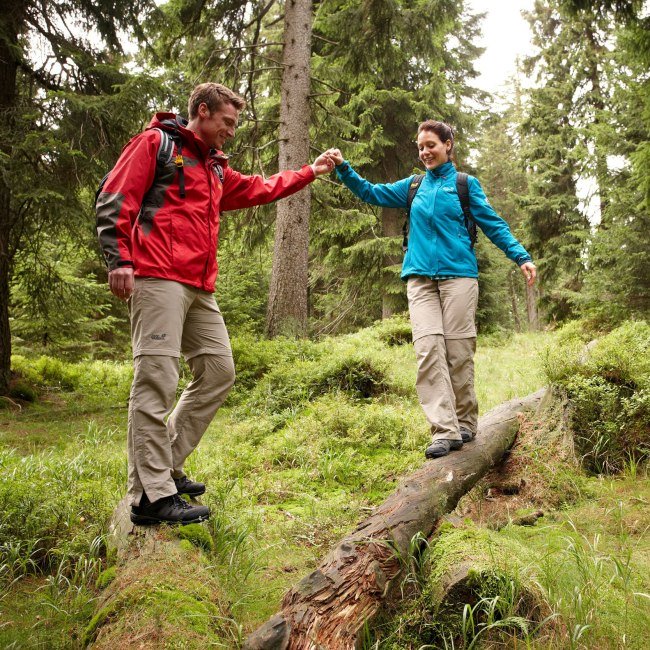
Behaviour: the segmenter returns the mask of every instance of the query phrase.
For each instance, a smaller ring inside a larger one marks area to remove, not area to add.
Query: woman
[[[411,204],[409,241],[400,277],[407,282],[408,303],[418,367],[416,389],[434,439],[424,452],[427,458],[443,457],[474,439],[477,430],[478,406],[473,385],[474,377],[473,359],[476,345],[475,315],[478,297],[478,266],[457,191],[456,170],[451,161],[454,145],[453,131],[447,124],[429,119],[419,125],[417,141],[419,156],[427,171]],[[512,235],[507,224],[491,207],[478,180],[468,176],[468,188],[472,217],[489,239],[520,267],[529,285],[535,282],[536,269],[527,251]],[[406,208],[408,191],[414,176],[389,184],[373,184],[360,177],[344,159],[337,148],[326,152],[335,163],[338,177],[357,196],[366,202],[383,207]]]

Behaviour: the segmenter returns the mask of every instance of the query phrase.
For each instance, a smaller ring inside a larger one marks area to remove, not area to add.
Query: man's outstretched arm
[[[266,179],[260,175],[247,176],[226,167],[223,185],[224,191],[221,203],[221,211],[231,210],[266,204],[290,195],[302,189],[310,183],[318,176],[331,172],[334,167],[334,163],[329,154],[325,152],[319,156],[312,164],[303,166],[299,171],[282,171]]]

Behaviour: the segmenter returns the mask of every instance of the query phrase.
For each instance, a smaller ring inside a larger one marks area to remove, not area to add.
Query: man
[[[298,171],[284,171],[269,178],[242,175],[229,167],[227,158],[221,151],[226,141],[233,138],[245,100],[217,82],[197,85],[189,100],[189,122],[171,113],[158,113],[147,129],[130,141],[107,178],[96,204],[98,236],[109,270],[109,288],[119,299],[128,300],[134,361],[134,375],[129,404],[128,427],[128,489],[132,522],[143,525],[164,522],[187,524],[209,518],[208,507],[188,504],[180,495],[198,496],[205,491],[205,485],[188,479],[183,469],[184,461],[196,446],[234,382],[235,373],[228,333],[213,294],[217,270],[216,257],[220,212],[268,203],[294,193],[334,167],[328,156],[322,155]],[[178,362],[182,352],[194,376],[169,416],[175,399],[179,373]],[[166,159],[160,153],[166,148],[170,154]]]

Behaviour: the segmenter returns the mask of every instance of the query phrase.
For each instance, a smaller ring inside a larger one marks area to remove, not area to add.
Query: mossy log
[[[426,462],[421,468],[401,482],[397,490],[349,535],[342,540],[326,557],[317,569],[291,589],[284,597],[280,611],[248,637],[244,647],[250,650],[346,650],[358,647],[364,628],[393,597],[403,576],[412,540],[418,534],[429,537],[439,517],[454,509],[460,498],[501,459],[514,440],[519,428],[520,414],[537,409],[546,391],[542,389],[523,399],[514,399],[494,409],[480,418],[477,438],[461,450],[441,459]]]
[[[551,610],[532,568],[535,564],[534,551],[517,540],[467,522],[449,523],[455,517],[446,517],[445,522],[440,525],[430,546],[426,561],[429,571],[418,595],[401,608],[394,623],[388,625],[387,633],[392,639],[392,647],[465,647],[471,637],[480,631],[489,647],[492,634],[495,646],[506,646],[505,639],[534,632],[539,635],[543,626],[553,627],[554,623]],[[467,607],[471,608],[471,617],[466,614]],[[494,621],[498,621],[493,630],[489,629]]]
[[[202,551],[212,549],[212,538],[205,524],[193,524],[181,527],[161,526],[136,526],[129,520],[130,508],[125,497],[118,505],[113,514],[107,539],[110,559],[117,561],[99,576],[97,587],[101,592],[95,613],[84,633],[84,645],[98,649],[131,648],[173,648],[202,649],[209,645],[228,647],[238,635],[232,624],[228,601],[210,567],[209,556]]]

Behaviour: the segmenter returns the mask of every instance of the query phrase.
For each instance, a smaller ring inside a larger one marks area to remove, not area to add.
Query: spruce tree
[[[80,191],[95,184],[102,154],[111,149],[113,135],[121,140],[139,113],[133,104],[149,94],[146,81],[138,78],[131,80],[120,70],[120,55],[124,35],[120,30],[138,30],[143,13],[155,9],[149,0],[98,2],[83,0],[52,1],[48,3],[20,0],[0,15],[0,111],[3,116],[0,126],[0,148],[3,170],[0,180],[0,395],[7,391],[10,378],[11,336],[9,320],[11,282],[19,255],[22,269],[30,260],[39,260],[31,266],[56,278],[57,266],[41,244],[56,241],[59,233],[66,232],[72,237],[84,237],[88,226],[89,196]],[[121,122],[107,119],[107,105],[102,98],[103,94],[115,96],[116,88],[124,91],[118,116],[126,118]],[[34,281],[23,287],[27,291],[47,284]]]

